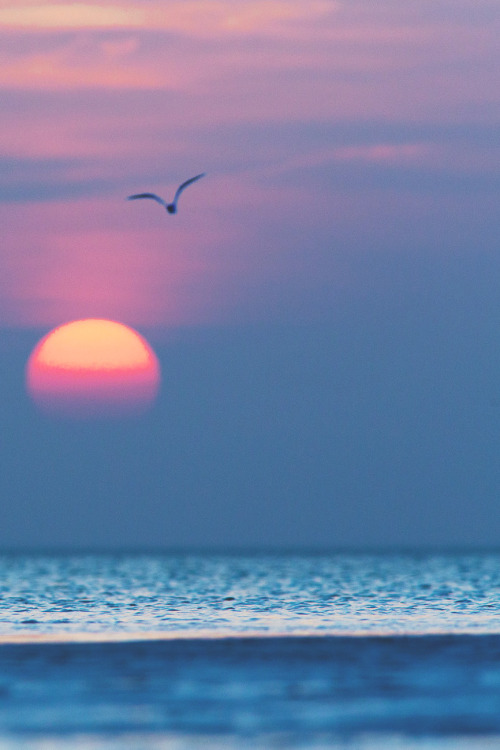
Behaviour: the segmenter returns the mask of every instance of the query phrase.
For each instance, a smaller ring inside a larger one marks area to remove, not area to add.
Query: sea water
[[[362,750],[430,748],[500,748],[500,555],[152,555],[6,556],[0,560],[0,749],[121,748],[152,750],[159,748],[358,748]]]

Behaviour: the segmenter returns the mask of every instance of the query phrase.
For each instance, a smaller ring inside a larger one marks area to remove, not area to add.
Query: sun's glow
[[[26,372],[26,379],[28,391],[37,405],[47,412],[79,417],[87,417],[128,414],[141,412],[154,401],[159,387],[160,373],[157,358],[150,346],[138,333],[129,327],[113,321],[100,319],[87,319],[67,323],[51,331],[37,344],[28,361]]]

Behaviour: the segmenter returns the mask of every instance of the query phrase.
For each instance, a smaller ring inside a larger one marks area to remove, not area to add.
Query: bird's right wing
[[[143,193],[139,194],[128,196],[127,200],[146,199],[153,199],[161,205],[165,207],[166,203],[161,197],[155,194],[151,193]]]
[[[201,173],[189,179],[180,185],[175,194],[174,200],[174,204],[176,203],[181,193],[186,187],[199,179],[204,176],[205,176],[205,173]]]

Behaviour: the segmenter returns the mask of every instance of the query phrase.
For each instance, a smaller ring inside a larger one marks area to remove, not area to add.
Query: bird
[[[156,194],[147,192],[128,196],[127,200],[146,199],[150,199],[154,200],[164,207],[170,215],[177,213],[177,202],[181,193],[185,188],[205,175],[205,173],[201,173],[183,182],[178,188],[175,194],[173,202],[168,203],[162,198]]]

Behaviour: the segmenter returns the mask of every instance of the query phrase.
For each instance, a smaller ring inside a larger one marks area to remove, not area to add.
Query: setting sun
[[[37,344],[28,361],[26,375],[28,391],[37,405],[47,412],[70,416],[85,417],[130,414],[141,412],[153,402],[158,390],[160,375],[157,358],[148,343],[133,329],[117,322],[100,319],[87,319],[67,323],[51,331]]]

